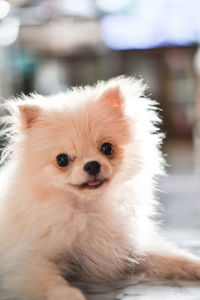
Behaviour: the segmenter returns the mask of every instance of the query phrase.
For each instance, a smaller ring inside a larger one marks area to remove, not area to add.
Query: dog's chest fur
[[[130,266],[132,270],[136,259],[132,242],[130,238],[127,234],[126,226],[120,220],[120,215],[113,211],[106,210],[108,211],[103,214],[92,214],[86,217],[86,222],[84,228],[81,229],[77,235],[72,248],[69,254],[62,257],[59,264],[68,278],[71,277],[78,277],[85,280],[90,279],[106,280],[115,278],[124,272],[129,270]]]

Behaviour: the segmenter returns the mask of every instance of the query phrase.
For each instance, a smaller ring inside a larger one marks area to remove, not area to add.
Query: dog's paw
[[[174,253],[167,254],[167,253],[162,254],[154,253],[146,257],[146,258],[138,267],[139,272],[144,272],[149,276],[153,276],[165,278],[184,279],[189,280],[200,280],[200,258],[194,256],[180,251],[176,251],[174,255]]]
[[[186,261],[185,264],[184,268],[185,274],[188,274],[184,277],[187,279],[190,278],[188,279],[196,280],[200,280],[200,260],[198,259],[195,261]]]
[[[78,289],[66,286],[67,287],[59,287],[53,290],[50,291],[48,295],[47,300],[86,300],[86,299],[80,290]]]

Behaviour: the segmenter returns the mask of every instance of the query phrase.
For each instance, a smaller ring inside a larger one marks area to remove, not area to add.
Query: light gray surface
[[[94,290],[94,294],[91,292],[87,294],[87,300],[132,300],[130,299],[137,300],[155,300],[168,299],[173,300],[177,299],[192,300],[200,300],[200,287],[199,283],[195,282],[172,281],[166,280],[157,280],[151,281],[145,280],[139,279],[141,280],[134,280],[122,283],[109,291],[102,287],[102,290],[98,289],[98,292]]]
[[[179,246],[190,251],[195,254],[200,255],[200,177],[189,175],[171,175],[160,183],[159,189],[166,192],[158,192],[158,196],[162,205],[163,219],[162,231],[169,239]],[[155,300],[159,299],[166,300],[170,299],[171,300],[179,299],[184,300],[200,300],[200,282],[177,281],[163,280],[151,280],[140,277],[138,278],[130,278],[106,287],[107,286],[99,286],[91,285],[84,288],[88,300]]]

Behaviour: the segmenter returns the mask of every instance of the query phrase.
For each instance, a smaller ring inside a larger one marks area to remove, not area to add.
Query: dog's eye
[[[70,157],[66,154],[59,154],[56,158],[56,159],[58,166],[62,167],[63,168],[67,166],[70,162],[71,161]]]
[[[101,146],[101,152],[104,153],[104,154],[109,156],[110,155],[114,152],[114,148],[112,144],[110,143],[103,143]]]

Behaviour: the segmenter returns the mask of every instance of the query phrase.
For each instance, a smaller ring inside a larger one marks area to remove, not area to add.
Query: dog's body
[[[162,173],[162,158],[158,149],[162,137],[156,130],[155,123],[159,122],[153,102],[143,96],[144,88],[140,82],[133,79],[120,77],[98,85],[92,88],[76,89],[68,93],[46,98],[37,95],[23,100],[14,101],[10,107],[10,115],[6,120],[10,125],[7,130],[11,136],[10,144],[4,154],[12,157],[1,170],[0,221],[0,300],[81,300],[85,298],[78,289],[70,287],[65,279],[77,277],[83,280],[110,281],[121,277],[128,273],[136,274],[142,272],[152,276],[200,279],[200,262],[198,258],[173,248],[159,236],[157,228],[152,219],[156,212],[156,202],[153,197],[153,182],[155,175]]]

